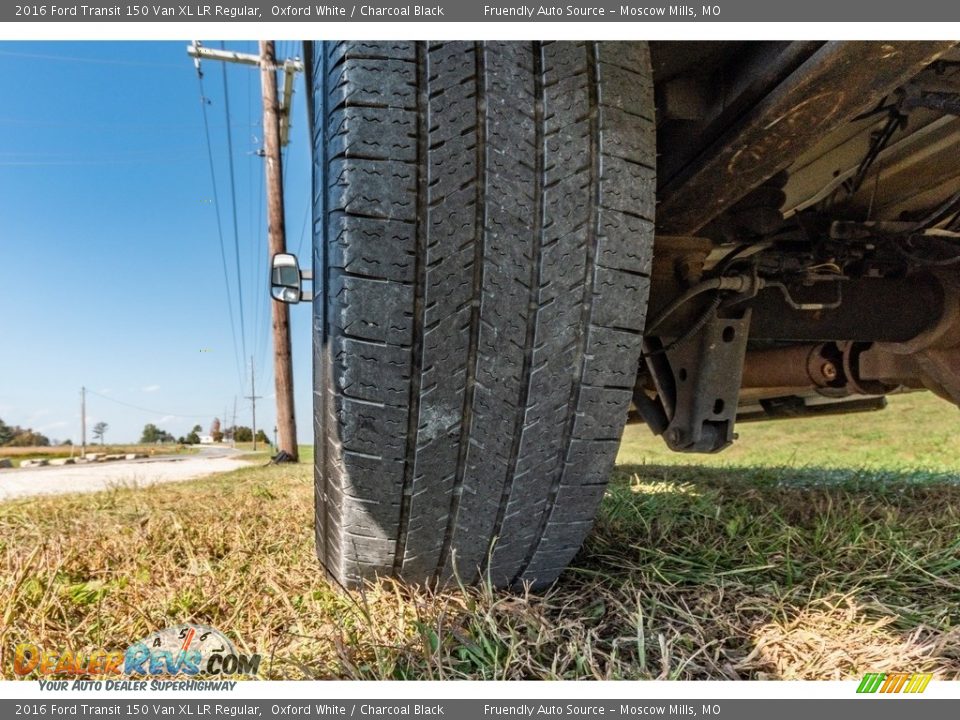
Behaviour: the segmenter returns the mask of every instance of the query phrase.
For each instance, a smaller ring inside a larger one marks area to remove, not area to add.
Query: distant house
[[[200,444],[214,444],[214,440],[212,435],[206,434],[200,434],[199,437]]]

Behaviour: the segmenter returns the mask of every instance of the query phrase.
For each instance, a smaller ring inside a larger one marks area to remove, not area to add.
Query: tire
[[[314,173],[314,268],[318,268],[314,315],[317,551],[333,579],[349,587],[385,575],[424,585],[489,578],[494,586],[548,585],[573,558],[590,528],[616,454],[635,382],[649,286],[655,195],[653,100],[649,55],[646,43],[336,43],[315,43],[312,64]]]

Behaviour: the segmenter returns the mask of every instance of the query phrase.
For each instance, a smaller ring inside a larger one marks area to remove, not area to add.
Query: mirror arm
[[[301,287],[300,301],[312,302],[313,298],[313,292],[303,290],[303,281],[308,280],[312,283],[313,281],[313,270],[300,269]]]

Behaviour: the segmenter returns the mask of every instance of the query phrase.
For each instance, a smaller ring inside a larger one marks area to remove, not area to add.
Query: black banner
[[[11,22],[325,22],[556,22],[637,23],[660,22],[950,22],[960,21],[960,3],[937,0],[917,0],[907,3],[890,0],[873,0],[868,3],[840,3],[818,0],[773,3],[766,0],[708,0],[708,4],[680,4],[657,2],[611,1],[547,4],[474,0],[426,0],[420,3],[400,2],[394,0],[370,2],[266,2],[252,0],[188,4],[161,2],[112,4],[75,2],[43,2],[3,5],[0,9],[0,22]]]

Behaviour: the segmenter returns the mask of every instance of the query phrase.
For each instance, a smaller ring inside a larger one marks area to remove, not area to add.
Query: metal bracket
[[[675,400],[664,437],[669,447],[674,451],[691,452],[716,452],[731,444],[735,438],[734,427],[738,407],[744,359],[749,335],[751,311],[746,308],[740,318],[722,318],[715,312],[698,332],[665,353],[672,374]],[[658,391],[668,390],[659,383]]]
[[[291,107],[294,90],[293,86],[295,73],[304,71],[304,62],[298,58],[290,58],[282,61],[273,63],[273,70],[284,72],[283,91],[279,102],[280,130],[280,140],[281,146],[287,146],[289,142],[289,136],[291,125]],[[195,40],[187,48],[188,55],[194,58],[194,63],[198,73],[202,76],[200,65],[201,60],[212,60],[229,62],[261,68],[266,67],[263,59],[260,55],[208,48],[203,46],[200,41]]]

